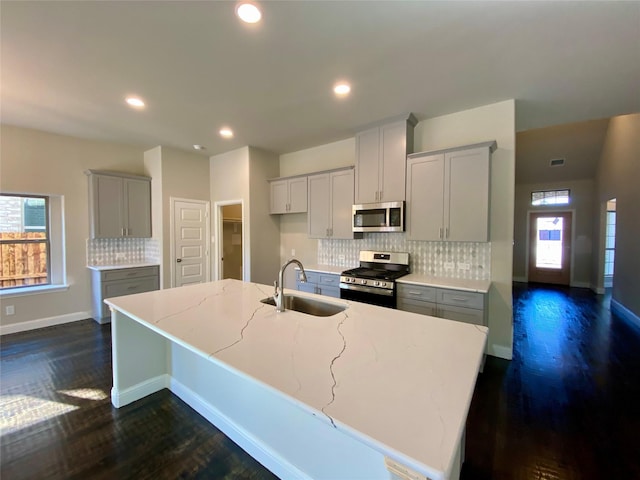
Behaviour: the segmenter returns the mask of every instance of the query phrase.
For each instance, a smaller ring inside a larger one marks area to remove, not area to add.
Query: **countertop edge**
[[[487,294],[489,292],[492,282],[489,280],[477,280],[455,279],[435,277],[431,277],[415,274],[410,274],[396,280],[397,283],[431,287],[451,289],[470,292]]]

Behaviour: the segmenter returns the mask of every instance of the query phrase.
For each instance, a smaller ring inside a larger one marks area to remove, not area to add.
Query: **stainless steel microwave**
[[[353,232],[400,232],[404,231],[404,202],[390,202],[353,205],[352,212],[352,220]]]

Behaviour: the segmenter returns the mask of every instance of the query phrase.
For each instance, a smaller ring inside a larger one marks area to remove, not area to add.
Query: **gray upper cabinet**
[[[279,179],[270,181],[270,214],[299,213],[307,212],[307,176]]]
[[[355,204],[384,202],[405,200],[406,156],[413,150],[413,130],[418,120],[410,113],[408,117],[368,129],[356,135],[355,196]]]
[[[313,238],[324,238],[351,239],[355,237],[352,231],[351,216],[354,197],[354,173],[352,168],[340,170],[312,175],[308,176],[308,237]]]
[[[147,177],[128,175],[122,175],[111,172],[91,171],[87,172],[89,179],[89,201],[91,238],[115,238],[126,237],[147,238],[151,237],[151,179]]]
[[[406,218],[407,240],[417,240],[473,241],[484,242],[489,241],[490,157],[496,146],[496,141],[435,152],[422,152],[409,155],[407,161],[407,193]]]

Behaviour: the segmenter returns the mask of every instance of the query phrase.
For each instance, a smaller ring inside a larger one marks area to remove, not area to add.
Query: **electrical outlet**
[[[468,263],[458,263],[458,270],[470,270],[470,264]]]
[[[7,316],[14,315],[15,313],[15,309],[14,305],[7,305],[5,308],[5,313]]]
[[[296,255],[296,251],[295,249],[291,249],[291,256],[295,256]]]
[[[452,270],[456,267],[455,266],[454,262],[444,262],[444,269],[447,270]]]

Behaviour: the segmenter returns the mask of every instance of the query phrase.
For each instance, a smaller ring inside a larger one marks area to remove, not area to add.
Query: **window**
[[[531,206],[552,205],[565,205],[570,203],[570,191],[567,189],[565,190],[537,191],[531,192]]]
[[[0,194],[0,289],[9,289],[39,285],[50,284],[50,255],[49,198],[45,196],[37,196]]]
[[[616,221],[616,213],[615,209],[616,205],[615,200],[607,202],[606,222],[605,243],[605,256],[604,271],[605,277],[613,277],[614,271],[615,245]]]

